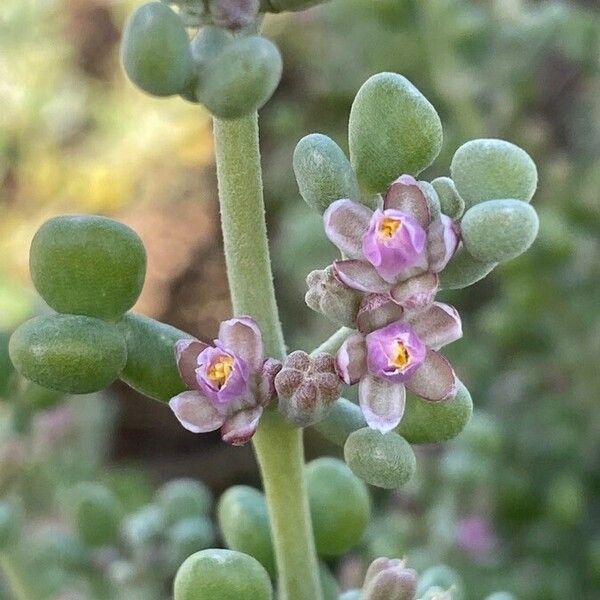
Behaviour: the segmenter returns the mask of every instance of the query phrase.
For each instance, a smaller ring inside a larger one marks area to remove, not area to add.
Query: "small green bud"
[[[430,103],[410,81],[396,73],[381,73],[370,78],[359,91],[352,106],[349,124],[349,140],[351,161],[361,186],[371,193],[382,193],[401,174],[417,175],[433,162],[439,153],[442,145],[442,126],[438,114]]]
[[[360,201],[360,192],[355,174],[346,156],[340,147],[330,138],[321,134],[311,134],[301,139],[295,149],[293,159],[293,166],[300,193],[307,204],[318,212],[322,214],[333,201],[343,198]]]
[[[12,361],[18,371],[25,377],[44,387],[74,394],[92,393],[104,389],[116,379],[124,368],[127,356],[124,338],[115,326],[100,320],[84,316],[64,315],[50,315],[29,320],[18,328],[12,335],[9,348]]]
[[[143,286],[146,270],[146,254],[142,241],[132,229],[112,219],[96,216],[71,215],[53,218],[43,224],[33,238],[30,253],[30,269],[33,282],[40,295],[56,312],[85,315],[114,321],[131,308],[138,298]]]
[[[158,490],[156,498],[157,504],[162,507],[168,524],[172,525],[184,518],[205,516],[210,513],[213,503],[212,494],[206,485],[201,482],[191,479],[183,478],[170,481],[165,484]]]
[[[352,433],[348,438],[344,447],[344,456],[347,463],[355,475],[372,485],[387,489],[395,489],[400,487],[410,480],[416,469],[416,459],[413,451],[409,443],[394,431],[383,434],[373,429],[366,427]]]
[[[464,247],[461,247],[453,257],[440,275],[440,289],[461,289],[469,286],[479,281],[484,278],[497,266],[497,262],[483,262],[474,258],[468,253]]]
[[[463,217],[461,223],[462,238],[465,248],[469,254],[478,260],[486,262],[502,262],[515,258],[527,250],[536,238],[539,228],[539,220],[535,209],[525,202],[518,200],[492,200],[477,204],[468,210]]]
[[[202,69],[196,91],[196,96],[212,114],[221,119],[231,119],[241,117],[259,109],[269,100],[279,83],[282,71],[282,60],[278,48],[270,41],[258,35],[236,39],[225,47]]]
[[[117,543],[119,536],[120,524],[122,509],[117,499],[111,491],[102,485],[94,483],[80,483],[74,490],[74,515],[76,527],[80,538],[87,546],[94,547],[113,545]]]
[[[194,553],[209,548],[215,541],[215,531],[212,522],[206,517],[192,517],[181,520],[169,529],[167,536],[169,552],[168,553],[169,558],[173,565],[177,567],[188,557]]]
[[[341,461],[333,458],[325,457],[314,460],[306,465],[306,473],[309,501],[317,551],[321,556],[340,556],[361,541],[370,518],[370,498],[366,487],[362,481],[352,474],[351,470]]]
[[[478,139],[467,142],[456,151],[450,169],[452,178],[460,195],[468,208],[480,202],[488,200],[511,198],[529,202],[535,193],[538,178],[536,166],[530,156],[521,148],[504,140],[492,139]]]
[[[430,182],[438,194],[440,200],[441,212],[454,219],[457,220],[461,217],[465,209],[465,203],[461,196],[460,196],[452,179],[448,177],[440,177]]]
[[[452,600],[464,600],[465,596],[464,586],[461,577],[452,569],[444,565],[436,565],[424,571],[418,581],[416,593],[418,598],[424,595],[430,588],[435,587],[441,588],[441,590],[450,590]]]
[[[127,21],[123,35],[121,56],[124,68],[131,81],[144,91],[155,96],[167,96],[177,94],[185,90],[194,75],[193,64],[188,35],[182,19],[164,3],[152,2],[139,7]]]
[[[466,387],[459,381],[455,398],[440,402],[429,402],[412,395],[407,396],[405,410],[402,420],[396,430],[400,434],[411,444],[426,444],[447,441],[455,437],[465,428],[471,417],[473,409],[472,399]]]
[[[273,579],[276,575],[276,566],[271,534],[270,523],[264,494],[249,486],[239,485],[230,488],[221,496],[218,507],[218,522],[224,541],[229,548],[250,555],[260,562]]]
[[[339,587],[335,578],[325,563],[319,562],[319,573],[322,595],[322,600],[339,600]]]
[[[126,342],[127,348],[127,363],[121,375],[121,379],[134,389],[147,396],[160,401],[167,401],[186,389],[177,367],[175,353],[175,345],[178,340],[193,338],[190,335],[173,327],[150,318],[132,313],[128,313],[117,325]]]
[[[239,600],[243,599],[262,600],[271,600],[273,596],[271,585],[267,572],[255,559],[245,554],[229,550],[215,549],[208,549],[196,553],[189,557],[181,566],[177,573],[174,584],[174,600]]]
[[[23,516],[21,507],[10,500],[2,500],[0,503],[0,553],[9,550],[16,545],[20,537],[23,521]]]

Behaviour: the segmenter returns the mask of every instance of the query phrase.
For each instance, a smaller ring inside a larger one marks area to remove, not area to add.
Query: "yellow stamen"
[[[400,341],[396,341],[394,345],[393,354],[389,361],[390,366],[393,366],[400,369],[405,367],[409,363],[410,359],[410,355],[404,344]]]
[[[233,365],[234,361],[232,357],[223,354],[213,365],[209,367],[207,375],[209,379],[215,383],[219,389],[223,387],[227,381],[233,370]]]
[[[402,225],[402,221],[400,219],[385,217],[380,223],[378,229],[380,237],[386,239],[390,239]]]

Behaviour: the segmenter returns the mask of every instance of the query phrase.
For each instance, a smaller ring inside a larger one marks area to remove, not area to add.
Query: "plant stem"
[[[235,315],[247,314],[256,319],[262,331],[266,355],[284,359],[285,348],[274,291],[267,236],[261,172],[257,114],[235,120],[214,120],[214,130],[222,226],[229,284]],[[284,600],[318,600],[322,598],[304,474],[304,456],[302,430],[291,426],[274,411],[267,410],[253,439],[255,452],[261,469],[270,518],[279,578],[279,599]]]
[[[317,354],[324,353],[335,354],[346,340],[355,330],[347,327],[343,327],[338,330],[311,353],[311,355],[316,356]]]
[[[0,566],[8,588],[14,600],[33,600],[37,599],[37,595],[32,592],[27,583],[29,577],[24,573],[20,564],[14,555],[7,553],[0,553]]]

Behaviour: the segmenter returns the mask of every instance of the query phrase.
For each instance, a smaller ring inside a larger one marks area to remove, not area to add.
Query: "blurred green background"
[[[467,431],[450,445],[420,449],[418,479],[399,492],[377,496],[378,518],[363,545],[350,557],[331,565],[346,588],[358,584],[366,560],[381,555],[406,556],[418,569],[444,562],[461,571],[473,600],[502,587],[525,600],[597,599],[600,587],[600,197],[600,8],[596,2],[501,0],[338,0],[302,13],[267,18],[264,31],[281,47],[285,65],[283,84],[261,115],[264,172],[278,296],[289,347],[311,349],[332,331],[330,324],[303,305],[306,273],[326,265],[334,255],[317,216],[301,201],[290,166],[293,148],[303,134],[325,132],[346,148],[346,127],[351,101],[364,79],[386,69],[404,74],[431,100],[443,119],[445,138],[441,156],[422,178],[446,175],[453,152],[464,141],[478,137],[503,137],[525,148],[539,165],[540,187],[534,201],[541,220],[540,236],[532,249],[469,290],[445,295],[463,314],[465,338],[451,347],[450,358],[472,393],[478,414]],[[0,329],[8,331],[42,307],[31,288],[27,266],[28,244],[42,221],[59,213],[87,212],[110,215],[132,226],[142,237],[149,254],[149,274],[137,310],[210,340],[230,310],[220,241],[210,117],[181,99],[157,100],[144,96],[127,82],[118,63],[118,46],[124,18],[140,2],[112,0],[2,0],[0,11]],[[150,502],[153,488],[172,477],[190,476],[204,479],[216,495],[233,482],[258,482],[252,451],[227,448],[214,436],[195,436],[181,429],[167,408],[140,397],[121,384],[100,397],[27,401],[37,409],[22,415],[11,402],[1,404],[0,485],[17,487],[27,510],[28,535],[39,541],[49,530],[69,531],[73,524],[65,498],[77,481],[104,481],[130,513]],[[161,590],[170,572],[150,590],[117,596],[102,581],[127,579],[108,558],[112,571],[57,567],[47,579],[50,598],[167,597]],[[331,450],[316,434],[308,433],[309,457]],[[23,419],[28,435],[22,439],[8,432],[13,420]]]

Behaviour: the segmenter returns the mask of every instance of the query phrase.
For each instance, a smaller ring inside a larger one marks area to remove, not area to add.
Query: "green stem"
[[[355,330],[347,327],[342,327],[326,340],[310,354],[314,356],[321,353],[335,354],[346,340]]]
[[[24,573],[21,565],[17,559],[13,554],[5,553],[0,553],[0,567],[8,588],[14,600],[33,600],[37,599],[37,595],[31,590],[28,584],[28,579],[26,573]]]
[[[235,315],[251,315],[260,325],[267,355],[279,358],[285,357],[285,348],[274,291],[267,236],[261,172],[257,114],[234,120],[214,120],[214,130],[222,226],[229,284]],[[261,470],[271,522],[279,579],[279,597],[283,600],[320,600],[322,596],[319,583],[318,568],[304,476],[304,456],[302,430],[291,426],[274,411],[268,411],[263,417],[253,441],[256,454]]]

